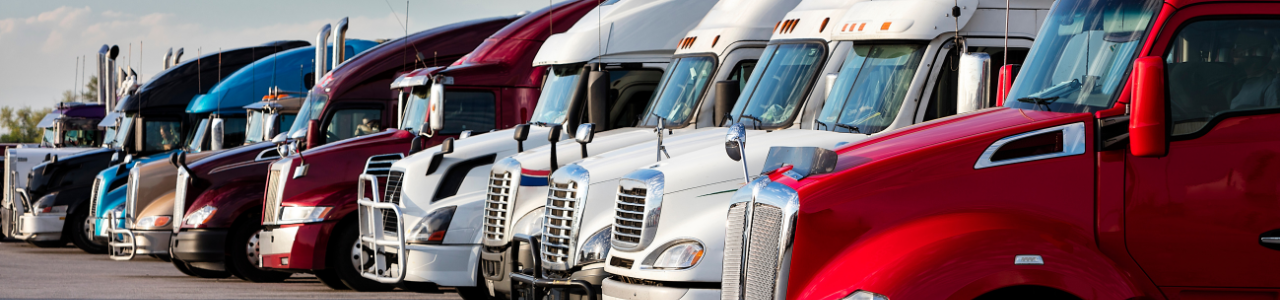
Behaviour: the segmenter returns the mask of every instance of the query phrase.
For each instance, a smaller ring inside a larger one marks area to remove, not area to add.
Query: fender
[[[1019,285],[1037,285],[1063,290],[1085,299],[1126,299],[1139,295],[1139,290],[1129,277],[1095,247],[1090,235],[1080,232],[1075,225],[1031,215],[1008,212],[959,212],[919,219],[879,232],[845,248],[814,276],[818,279],[794,295],[798,298],[838,299],[860,289],[881,294],[893,299],[970,299],[1000,288]],[[1044,265],[1014,265],[1015,255],[1041,255]]]
[[[254,210],[261,211],[264,197],[265,182],[252,180],[235,180],[215,188],[209,189],[200,195],[192,202],[187,211],[191,211],[207,205],[215,207],[219,210],[211,216],[208,222],[195,228],[230,228],[238,216],[244,212]],[[183,228],[191,228],[190,225],[184,225]]]
[[[333,221],[342,220],[355,211],[358,205],[355,200],[357,196],[357,182],[342,182],[342,183],[315,188],[302,193],[289,199],[281,204],[285,206],[331,206],[335,208],[325,216],[326,222]],[[260,204],[263,197],[258,198]]]

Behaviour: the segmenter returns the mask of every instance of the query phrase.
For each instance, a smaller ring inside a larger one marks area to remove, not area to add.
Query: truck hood
[[[665,179],[664,192],[668,194],[705,185],[728,181],[743,181],[742,163],[731,159],[727,156],[722,139],[720,144],[647,166],[642,168],[656,170],[662,172]],[[833,150],[838,143],[850,143],[866,139],[869,135],[804,129],[787,129],[749,136],[746,142],[746,154],[744,158],[747,162],[749,174],[758,174],[771,147],[779,146],[790,147],[819,147]]]
[[[587,144],[588,155],[610,151],[639,143],[646,140],[656,138],[655,134],[651,128],[627,127],[602,132],[597,134],[591,143]],[[551,147],[547,145],[523,152],[511,157],[520,162],[522,170],[549,171]],[[582,156],[579,143],[573,139],[566,139],[556,143],[557,153],[557,168],[581,160]]]
[[[657,158],[657,144],[656,137],[651,136],[649,140],[611,151],[589,157],[580,161],[575,164],[588,170],[590,177],[590,185],[606,181],[615,180],[636,169],[645,166],[669,160],[665,155],[661,161]],[[676,133],[664,138],[664,145],[667,151],[673,158],[678,157],[712,147],[722,147],[727,127],[706,127]],[[748,136],[754,136],[764,132],[763,131],[749,131]]]

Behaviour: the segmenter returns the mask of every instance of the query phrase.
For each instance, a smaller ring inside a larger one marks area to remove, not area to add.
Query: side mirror
[[[1130,152],[1135,156],[1142,157],[1161,157],[1166,155],[1168,151],[1167,137],[1165,84],[1164,61],[1160,56],[1147,56],[1135,59],[1132,78],[1134,85],[1130,111],[1131,115],[1129,126]]]
[[[1012,85],[1017,76],[1020,69],[1021,64],[1006,64],[1000,68],[997,91],[996,106],[1003,106],[1004,101],[1008,97]]]
[[[145,141],[144,139],[146,135],[145,132],[145,122],[143,122],[143,119],[139,118],[133,122],[134,127],[133,132],[132,143],[130,146],[134,153],[141,153],[144,151]]]
[[[957,86],[957,95],[956,102],[957,113],[964,113],[979,110],[985,107],[987,103],[986,100],[990,98],[987,82],[990,70],[991,58],[989,54],[978,52],[963,53],[959,59]]]
[[[178,157],[178,153],[176,152],[175,152],[170,155],[169,160],[170,164],[175,167],[180,167],[180,165],[177,161]]]
[[[566,113],[565,120],[563,124],[569,128],[576,128],[582,121],[582,114],[586,109],[585,107],[588,101],[588,80],[577,80],[574,88],[574,92],[570,94],[567,100],[568,106],[568,110]],[[579,78],[589,78],[592,69],[595,64],[588,64],[581,69]]]
[[[309,120],[307,124],[306,136],[299,137],[297,134],[291,138],[301,141],[304,137],[306,142],[306,147],[312,147],[320,145],[322,136],[321,135],[320,120]],[[305,149],[297,149],[297,151],[301,151]],[[304,131],[299,131],[298,134],[300,134]]]
[[[410,155],[419,152],[423,149],[422,145],[424,136],[420,135],[414,137],[411,141],[409,152]]]
[[[225,124],[223,119],[219,118],[214,118],[211,123],[210,150],[220,150],[223,148],[224,140],[224,128]]]
[[[606,103],[610,92],[610,82],[608,72],[595,70],[590,70],[588,76],[588,85],[586,101],[587,123],[601,124],[606,126],[610,124],[608,119],[609,111],[606,107]],[[575,130],[581,126],[567,126],[563,129],[570,130]],[[566,135],[574,133],[566,131]]]
[[[561,131],[562,126],[557,124],[552,126],[548,134],[548,138],[550,149],[550,171],[553,172],[558,168],[558,162],[557,143],[561,138]]]
[[[594,136],[594,125],[595,124],[591,123],[580,124],[575,135],[576,140],[580,145],[582,159],[588,157],[587,144],[591,142]]]
[[[264,137],[269,136],[274,136],[277,130],[276,122],[278,114],[273,113],[269,114],[266,114],[262,120],[263,124],[263,130],[262,132]]]
[[[746,137],[745,126],[741,123],[735,123],[727,131],[725,139],[725,147],[727,155],[733,160],[742,162],[742,167],[744,175],[744,182],[749,183],[750,181],[750,177],[748,172],[747,163],[745,159],[745,145]]]
[[[429,120],[431,131],[442,131],[444,124],[443,102],[444,100],[444,88],[442,83],[438,81],[434,81],[429,92]]]
[[[741,93],[738,81],[730,80],[720,81],[715,83],[715,93],[713,113],[714,123],[718,126],[723,123]]]
[[[271,140],[272,143],[277,145],[281,145],[287,142],[288,140],[287,133],[282,133],[275,135]]]
[[[835,83],[838,78],[838,74],[828,74],[824,76],[825,81],[824,82],[824,99],[828,98],[831,92],[834,88]]]
[[[454,152],[454,147],[455,139],[451,138],[447,138],[442,142],[440,150],[440,153],[445,154],[449,154]]]
[[[133,155],[131,154],[127,154],[124,159],[122,163],[127,165],[127,164],[131,163],[133,159]]]
[[[513,138],[517,143],[518,152],[523,152],[523,141],[527,140],[529,132],[529,124],[517,124],[513,129]]]

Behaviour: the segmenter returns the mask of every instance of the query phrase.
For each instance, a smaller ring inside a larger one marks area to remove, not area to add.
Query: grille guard
[[[407,249],[405,243],[405,233],[403,219],[403,214],[398,205],[387,202],[382,202],[377,188],[378,180],[375,175],[363,174],[359,177],[358,186],[358,215],[360,234],[358,239],[361,249],[370,244],[372,256],[360,255],[360,262],[361,266],[367,265],[367,259],[373,258],[374,262],[374,271],[364,268],[360,270],[361,276],[384,284],[395,284],[403,281],[406,274]],[[390,210],[397,218],[396,235],[393,240],[385,236],[382,211]],[[395,255],[395,273],[388,267],[388,259],[391,254]],[[366,190],[370,191],[371,198],[366,196]],[[394,252],[382,250],[390,247]]]
[[[119,226],[121,219],[114,214],[109,214],[106,229],[108,235],[109,241],[108,245],[109,249],[108,254],[112,260],[122,261],[131,260],[135,257],[136,249],[136,237],[130,229]],[[123,218],[127,225],[133,221],[130,217]]]
[[[526,269],[518,269],[518,251],[511,251],[511,256],[507,258],[509,262],[507,266],[512,271],[509,276],[511,296],[512,299],[522,298],[519,294],[524,294],[523,299],[545,299],[551,289],[579,289],[586,292],[585,300],[596,300],[601,287],[595,286],[586,280],[558,279],[547,279],[543,272],[541,256],[541,236],[529,236],[521,234],[514,234],[510,245],[518,250],[520,242],[529,244],[534,258],[532,268]]]

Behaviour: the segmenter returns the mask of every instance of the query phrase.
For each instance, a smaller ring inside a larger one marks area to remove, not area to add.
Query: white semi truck
[[[793,24],[776,30],[771,45],[807,45],[818,34],[827,36],[830,53],[822,79],[809,84],[815,92],[797,110],[805,112],[796,121],[772,114],[774,108],[751,109],[759,96],[745,93],[738,104],[747,110],[734,112],[738,124],[730,129],[722,147],[714,147],[645,166],[628,174],[604,192],[587,197],[584,217],[609,219],[584,221],[584,232],[602,227],[614,231],[606,272],[616,275],[603,283],[604,299],[681,299],[696,295],[717,295],[723,299],[784,299],[786,285],[775,282],[741,282],[739,273],[744,242],[740,236],[726,237],[724,226],[742,226],[743,206],[731,206],[731,196],[751,175],[767,166],[765,158],[774,146],[833,148],[914,124],[994,105],[994,80],[989,68],[994,57],[998,65],[1021,62],[1052,2],[1047,0],[1026,0],[1010,2],[1007,47],[1005,43],[1005,0],[937,0],[846,1],[806,0],[785,18]],[[751,240],[751,252],[765,247],[786,254],[785,243]],[[757,91],[768,91],[769,67],[751,77]],[[749,136],[750,132],[768,128],[780,122],[793,127]],[[757,211],[755,222],[769,222],[770,213]],[[579,167],[589,169],[607,161],[582,161]],[[756,269],[770,269],[761,262],[751,262]],[[784,263],[768,262],[778,268],[787,268]],[[779,218],[774,223],[785,223],[787,219]],[[559,177],[552,174],[553,186]],[[590,213],[610,209],[610,213]]]
[[[389,268],[364,272],[365,277],[385,282],[428,282],[446,286],[477,286],[488,289],[494,295],[508,293],[507,274],[502,269],[479,271],[482,254],[501,254],[510,236],[486,241],[482,238],[484,218],[510,205],[486,202],[492,165],[521,164],[508,157],[521,152],[531,153],[527,176],[535,176],[532,180],[509,180],[506,187],[520,187],[519,183],[536,184],[538,173],[543,179],[542,186],[528,186],[536,196],[545,194],[545,178],[550,165],[551,142],[556,142],[558,166],[582,158],[581,151],[600,153],[653,138],[653,129],[634,127],[646,109],[682,37],[715,4],[714,0],[679,1],[675,0],[629,0],[625,1],[606,1],[594,8],[566,31],[549,36],[533,59],[533,65],[546,69],[538,105],[532,114],[529,125],[461,139],[422,151],[394,163],[389,171],[393,174],[426,174],[394,178],[388,184],[387,198],[395,197],[398,216],[384,226],[361,226],[362,240],[380,240],[377,245],[394,244],[389,247],[377,247],[373,259],[387,264]],[[362,218],[373,218],[376,225],[392,219],[385,215],[392,210],[369,205],[383,200],[361,201]],[[572,139],[582,127],[597,140],[580,146]],[[438,244],[414,239],[432,234],[443,235]],[[406,236],[403,246],[394,241],[398,236]],[[506,176],[521,177],[521,171],[517,170]],[[450,172],[451,169],[470,169],[466,172]],[[525,213],[543,202],[539,199]],[[470,274],[484,274],[479,280]]]

